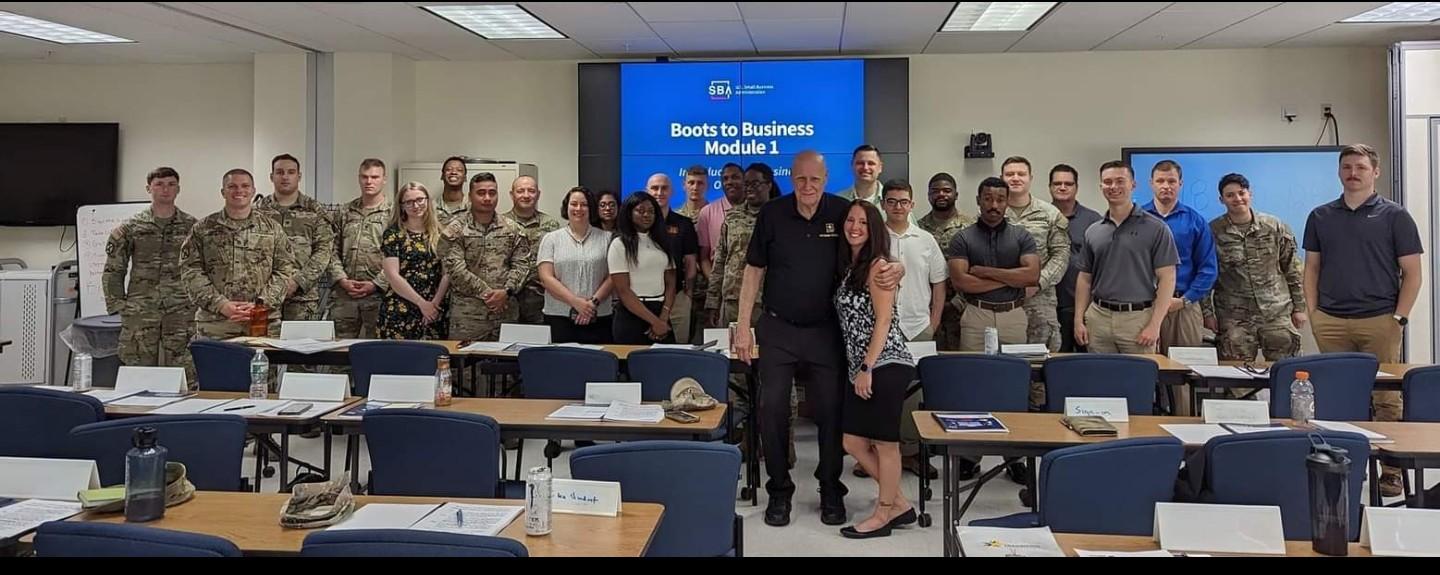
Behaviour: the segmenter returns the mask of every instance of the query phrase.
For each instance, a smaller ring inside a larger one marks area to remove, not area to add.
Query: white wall
[[[251,64],[191,65],[116,65],[0,64],[0,122],[55,122],[59,120],[120,123],[120,151],[119,190],[121,201],[148,200],[144,187],[146,173],[162,164],[176,168],[182,175],[180,208],[199,217],[219,209],[222,203],[219,193],[221,175],[230,168],[252,166],[253,101]],[[75,256],[75,251],[62,252],[57,248],[61,227],[31,228],[0,227],[0,257],[23,257],[32,268],[44,268]],[[67,246],[74,237],[72,232],[66,240]]]
[[[384,53],[336,53],[334,59],[334,133],[333,170],[334,202],[345,202],[358,197],[357,169],[364,159],[374,157],[386,162],[389,177],[394,177],[394,166],[413,160],[416,137],[416,115],[414,102],[417,89],[415,69],[417,64],[405,57]],[[388,195],[394,188],[394,181],[388,181],[384,188]]]
[[[1434,147],[1440,140],[1440,131],[1432,127],[1432,120],[1440,117],[1440,43],[1405,50],[1402,87],[1403,115],[1402,136],[1405,151],[1401,176],[1405,206],[1415,220],[1421,237],[1426,240],[1426,253],[1422,260],[1422,288],[1411,314],[1411,323],[1407,331],[1406,360],[1413,363],[1430,363],[1434,358],[1435,309],[1436,293],[1434,269],[1437,253],[1434,231],[1440,223],[1435,220],[1435,193],[1440,184],[1435,178],[1440,171],[1440,150]]]
[[[301,159],[301,190],[310,195],[314,194],[312,173],[315,159],[307,157],[308,125],[308,85],[307,58],[305,54],[257,54],[254,61],[253,124],[253,173],[257,179],[256,185],[261,194],[272,194],[273,188],[268,179],[271,158],[287,153]]]

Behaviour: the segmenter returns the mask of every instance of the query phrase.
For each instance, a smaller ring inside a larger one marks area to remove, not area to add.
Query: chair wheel
[[[921,496],[924,500],[929,501],[932,499],[933,493],[931,489],[927,487],[921,491]]]
[[[268,466],[263,469],[262,473],[263,477],[268,478],[274,477],[276,471],[273,466]]]
[[[743,500],[747,500],[751,499],[754,492],[752,488],[747,486],[741,488],[740,493],[739,499]]]
[[[922,514],[918,517],[918,525],[923,528],[929,528],[932,524],[932,520],[930,514],[926,513]]]
[[[554,459],[559,457],[562,449],[560,443],[553,441],[548,441],[543,451],[544,456],[548,459]]]

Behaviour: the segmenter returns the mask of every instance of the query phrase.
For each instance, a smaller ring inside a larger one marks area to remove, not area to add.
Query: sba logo
[[[732,95],[732,89],[729,80],[712,80],[709,85],[708,90],[709,96],[711,100],[729,100]]]

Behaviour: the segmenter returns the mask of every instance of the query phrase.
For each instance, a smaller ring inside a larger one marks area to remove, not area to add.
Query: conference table
[[[1141,536],[1054,533],[1054,537],[1065,555],[1071,557],[1077,556],[1076,550],[1081,549],[1089,551],[1112,551],[1129,553],[1159,550],[1159,545],[1151,537]],[[1283,557],[1330,557],[1314,551],[1311,541],[1285,541],[1286,553]],[[1357,543],[1351,542],[1348,547],[1348,557],[1371,557],[1370,550]],[[1229,556],[1229,554],[1205,553],[1203,555]],[[1267,557],[1281,557],[1277,555],[1251,555]]]
[[[958,475],[960,457],[997,456],[1010,459],[1040,457],[1053,450],[1071,446],[1140,437],[1168,437],[1172,435],[1160,425],[1204,423],[1200,417],[1148,416],[1130,416],[1128,423],[1116,422],[1117,435],[1113,437],[1083,437],[1064,426],[1059,413],[993,413],[1009,431],[998,433],[952,433],[944,431],[935,420],[932,411],[914,411],[912,415],[918,428],[923,450],[934,445],[942,450],[942,539],[945,556],[958,556],[959,547],[954,530],[983,485],[998,475],[1006,466],[1002,464],[988,470],[962,489]],[[1373,443],[1369,466],[1371,505],[1379,505],[1379,461],[1412,462],[1440,459],[1440,423],[1398,422],[1365,422],[1350,423],[1384,435],[1393,443]],[[965,489],[971,491],[962,506],[959,502],[959,495]],[[1274,423],[1289,424],[1289,420],[1273,419]],[[919,504],[924,515],[924,493]],[[1187,449],[1196,449],[1202,446],[1186,444]],[[1038,471],[1031,465],[1032,476]]]
[[[306,536],[319,530],[291,529],[280,526],[280,514],[291,495],[197,491],[190,501],[166,509],[164,518],[144,524],[149,527],[216,536],[234,542],[246,555],[288,555],[298,553]],[[663,504],[626,502],[619,516],[612,517],[554,513],[551,520],[552,532],[545,536],[532,537],[525,534],[523,514],[500,532],[499,536],[521,542],[533,557],[642,557],[648,548],[664,514]],[[399,504],[440,504],[448,502],[485,505],[524,506],[521,500],[380,496],[355,496],[356,510],[372,503]],[[103,514],[88,512],[71,519],[75,521],[124,523],[124,514]]]
[[[1245,369],[1249,368],[1260,374],[1266,374],[1264,378],[1239,379],[1235,378],[1205,377],[1197,373],[1190,374],[1194,390],[1205,389],[1209,391],[1230,389],[1234,388],[1251,390],[1245,397],[1252,395],[1257,391],[1269,387],[1268,370],[1273,362],[1250,362],[1227,360],[1220,360],[1219,365]],[[1404,377],[1410,370],[1426,366],[1428,364],[1394,363],[1381,363],[1375,381],[1375,389],[1400,391]]]

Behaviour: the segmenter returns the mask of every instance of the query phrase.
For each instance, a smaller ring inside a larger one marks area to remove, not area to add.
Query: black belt
[[[1015,300],[1008,302],[991,302],[977,298],[969,297],[965,297],[967,303],[984,310],[1000,313],[1007,312],[1023,307],[1024,299]]]
[[[1114,302],[1096,299],[1094,303],[1098,306],[1111,311],[1124,312],[1141,311],[1152,307],[1154,301],[1149,301],[1137,303]]]

